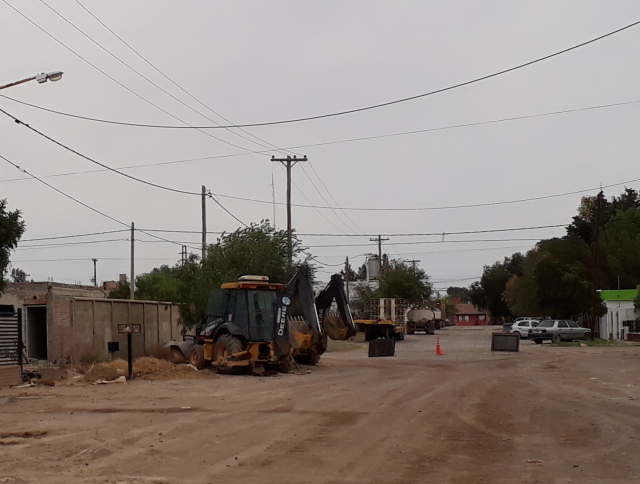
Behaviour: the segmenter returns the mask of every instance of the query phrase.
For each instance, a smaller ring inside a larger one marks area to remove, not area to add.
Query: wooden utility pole
[[[303,162],[308,161],[306,155],[302,158],[288,156],[285,158],[276,158],[272,155],[271,162],[280,162],[286,167],[287,177],[287,197],[286,201],[287,207],[287,224],[288,246],[288,252],[289,266],[292,266],[293,251],[292,246],[292,232],[291,209],[291,168],[298,162]]]
[[[349,259],[350,258],[346,257],[345,267],[345,271],[346,291],[346,298],[348,304],[349,302],[349,290],[350,274],[350,270]]]
[[[598,254],[599,246],[598,242],[599,236],[600,214],[602,203],[604,199],[604,195],[601,190],[596,197],[596,208],[594,234],[594,260],[593,264],[592,295],[592,311],[590,327],[591,339],[595,339],[596,323],[597,289]]]
[[[131,271],[130,294],[130,299],[134,301],[135,281],[134,258],[134,248],[135,246],[134,241],[134,237],[135,229],[133,221],[131,224]]]
[[[203,264],[206,257],[206,187],[202,184],[201,204],[202,202],[202,252],[201,261]]]
[[[379,235],[375,238],[370,239],[370,241],[375,242],[377,242],[378,246],[378,255],[381,263],[382,259],[382,242],[387,241],[390,239],[388,238],[383,238]]]
[[[416,269],[416,264],[421,261],[419,260],[410,260],[405,262],[411,263],[413,267],[413,270],[415,273]]]

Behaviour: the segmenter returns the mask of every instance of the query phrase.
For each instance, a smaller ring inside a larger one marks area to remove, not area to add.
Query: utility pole
[[[383,238],[379,235],[377,236],[379,237],[370,239],[370,241],[375,242],[377,242],[378,246],[378,255],[381,262],[382,260],[382,242],[387,241],[390,239],[388,238]]]
[[[410,260],[405,262],[411,263],[413,267],[413,270],[415,273],[416,269],[416,264],[421,261],[419,260]]]
[[[97,276],[96,265],[98,260],[97,258],[93,258],[92,261],[93,261],[94,269],[94,275],[93,277],[94,287],[97,287]]]
[[[134,301],[135,281],[134,258],[134,237],[135,229],[133,221],[131,224],[131,271],[130,294],[130,299]]]
[[[596,316],[597,288],[598,254],[599,246],[598,242],[599,236],[600,212],[602,203],[604,199],[604,195],[601,189],[596,198],[596,209],[594,233],[594,260],[593,264],[592,295],[592,311],[590,328],[591,330],[591,339],[595,339],[596,323]]]
[[[203,264],[206,256],[206,187],[202,184],[202,195],[201,193],[202,203],[202,252],[201,261]]]
[[[350,274],[350,270],[349,259],[350,258],[346,257],[345,267],[345,271],[346,291],[346,295],[347,305],[349,302],[349,290]]]
[[[286,167],[287,175],[287,223],[288,245],[288,250],[289,266],[292,266],[293,249],[292,251],[292,235],[291,212],[291,168],[298,162],[308,162],[306,154],[303,158],[297,158],[297,156],[288,156],[285,158],[276,158],[272,155],[271,162],[280,162]]]

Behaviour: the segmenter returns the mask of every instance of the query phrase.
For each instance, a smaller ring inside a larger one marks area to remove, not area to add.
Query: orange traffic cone
[[[443,354],[440,344],[439,340],[439,336],[437,339],[436,354],[437,355],[442,356]]]

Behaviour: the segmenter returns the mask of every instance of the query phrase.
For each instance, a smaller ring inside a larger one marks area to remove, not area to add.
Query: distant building
[[[453,322],[461,326],[469,326],[488,325],[488,316],[486,312],[480,310],[472,304],[468,303],[456,303],[457,314],[452,317]]]
[[[66,359],[79,362],[84,356],[97,355],[103,357],[111,355],[122,358],[127,356],[127,338],[123,331],[126,326],[133,325],[133,357],[149,354],[170,340],[182,338],[179,307],[168,302],[120,300],[107,299],[107,293],[98,287],[66,284],[51,282],[36,282],[31,283],[9,283],[5,292],[0,295],[0,305],[9,305],[22,310],[22,329],[23,341],[29,359],[55,361]]]
[[[638,294],[638,289],[632,289],[628,290],[605,290],[601,291],[601,297],[608,312],[600,319],[599,331],[600,329],[600,337],[604,339],[621,340],[627,339],[634,340],[640,340],[640,311],[635,310],[634,301]]]

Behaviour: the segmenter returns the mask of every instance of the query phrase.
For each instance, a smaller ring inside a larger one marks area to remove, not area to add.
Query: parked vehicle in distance
[[[540,321],[536,319],[522,319],[514,322],[511,326],[509,332],[512,333],[520,333],[520,338],[528,338],[530,330],[538,325]]]
[[[588,328],[584,328],[573,321],[567,320],[545,320],[540,322],[537,326],[529,330],[529,339],[534,340],[536,344],[540,344],[545,340],[551,340],[554,344],[562,341],[585,340],[591,338],[591,330]]]

